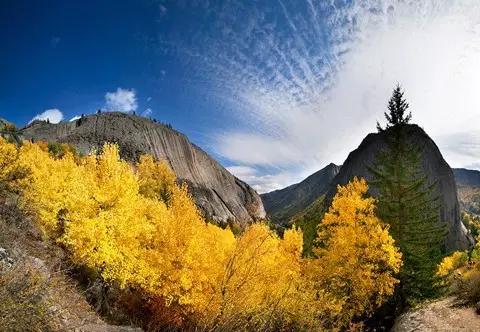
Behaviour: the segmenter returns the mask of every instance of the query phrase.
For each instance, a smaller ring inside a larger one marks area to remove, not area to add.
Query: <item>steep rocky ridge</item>
[[[463,168],[454,168],[453,171],[457,185],[458,186],[464,186],[479,187],[480,189],[480,171],[476,170],[472,170]]]
[[[293,216],[306,208],[327,191],[330,183],[341,167],[332,163],[311,175],[301,182],[282,189],[263,194],[261,196],[265,209],[268,215],[275,223],[285,225]]]
[[[197,204],[208,218],[220,223],[231,221],[246,223],[265,217],[265,213],[262,202],[259,196],[249,185],[235,177],[204,151],[190,142],[187,137],[168,126],[137,116],[114,112],[86,116],[74,121],[51,124],[44,121],[35,121],[20,131],[24,139],[52,141],[74,144],[82,153],[87,153],[93,148],[100,149],[105,142],[113,142],[118,143],[123,157],[130,160],[135,160],[142,154],[146,153],[151,154],[157,158],[167,160],[179,179],[187,182]]]
[[[468,247],[472,244],[472,240],[468,234],[460,219],[460,208],[458,200],[455,180],[454,175],[452,170],[442,156],[438,148],[432,139],[427,135],[423,129],[416,125],[408,125],[406,128],[406,135],[410,142],[418,146],[421,152],[422,166],[431,183],[436,182],[441,205],[440,216],[440,220],[447,223],[448,231],[445,242],[448,249],[464,249]],[[386,148],[386,143],[385,139],[388,132],[369,134],[362,142],[358,148],[350,153],[340,170],[330,185],[327,193],[325,202],[328,206],[336,192],[336,188],[338,184],[343,185],[350,181],[354,176],[363,177],[371,181],[371,176],[367,168],[375,162],[378,152]],[[371,188],[371,194],[375,196],[377,192]]]

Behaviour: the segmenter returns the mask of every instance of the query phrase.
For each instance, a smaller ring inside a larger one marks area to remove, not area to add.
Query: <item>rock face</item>
[[[436,182],[441,205],[440,216],[440,220],[447,223],[448,231],[445,241],[447,249],[465,249],[472,245],[472,241],[461,221],[460,216],[460,208],[458,200],[455,180],[454,175],[452,170],[442,156],[438,148],[432,139],[421,128],[416,125],[408,125],[406,128],[406,135],[411,143],[417,145],[421,152],[422,164],[423,168],[431,183]],[[367,168],[375,162],[378,152],[386,148],[386,143],[385,138],[387,133],[380,133],[370,134],[365,138],[357,149],[351,152],[339,172],[330,185],[326,198],[326,204],[330,203],[335,193],[338,184],[343,185],[349,182],[355,176],[367,178],[367,181],[371,180],[371,176]],[[371,194],[376,197],[377,193],[371,187]]]
[[[265,209],[269,217],[275,222],[281,224],[285,224],[296,214],[306,208],[322,195],[326,193],[330,183],[340,170],[340,167],[332,163],[311,175],[301,182],[282,189],[273,191],[269,193],[263,194],[261,196]]]
[[[205,152],[190,142],[186,136],[165,125],[157,123],[142,117],[114,112],[86,116],[71,122],[64,122],[57,124],[52,124],[41,121],[36,121],[21,130],[22,136],[27,139],[51,141],[74,144],[82,153],[87,153],[93,148],[100,149],[106,141],[118,143],[122,157],[131,160],[135,160],[142,154],[148,153],[159,159],[167,160],[180,181],[186,181],[196,202],[207,218],[220,223],[231,221],[246,223],[265,217],[265,212],[259,195],[248,185],[235,177]]]

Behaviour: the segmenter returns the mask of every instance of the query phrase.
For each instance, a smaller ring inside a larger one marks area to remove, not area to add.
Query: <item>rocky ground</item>
[[[398,318],[391,332],[401,332],[418,331],[427,332],[431,331],[440,332],[455,332],[459,331],[468,332],[480,331],[480,316],[476,313],[474,308],[461,305],[454,297],[449,297],[429,303],[405,313]]]
[[[15,208],[15,204],[4,204],[0,204],[0,331],[61,331],[90,332],[138,332],[143,330],[130,326],[121,326],[107,323],[88,303],[85,296],[85,291],[76,281],[69,277],[65,264],[65,254],[61,248],[45,240],[37,228]]]

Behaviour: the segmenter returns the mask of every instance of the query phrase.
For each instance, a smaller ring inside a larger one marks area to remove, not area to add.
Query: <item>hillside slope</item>
[[[480,216],[480,171],[458,168],[453,170],[455,176],[460,204],[463,211],[472,214]]]
[[[340,167],[332,163],[311,175],[301,182],[282,189],[263,194],[261,196],[265,209],[268,215],[275,223],[279,224],[286,225],[293,216],[305,209],[326,192],[332,180],[339,171]]]
[[[151,154],[157,158],[167,160],[181,182],[186,181],[197,204],[208,219],[220,223],[225,223],[229,221],[236,221],[243,224],[265,217],[265,213],[262,202],[259,196],[249,185],[232,175],[222,166],[205,152],[190,142],[186,136],[166,126],[142,117],[120,113],[113,112],[86,116],[74,121],[52,124],[42,121],[36,121],[21,130],[22,135],[26,139],[51,141],[74,144],[82,153],[88,153],[92,148],[100,149],[105,142],[114,142],[119,144],[122,157],[133,160],[145,153]]]
[[[101,317],[87,300],[87,294],[94,291],[88,290],[72,277],[74,273],[65,251],[52,241],[45,239],[41,231],[30,218],[20,211],[17,205],[18,197],[10,197],[1,192],[0,198],[0,331],[67,331],[90,332],[142,332],[141,328],[130,326],[130,320],[121,318],[121,322],[113,322],[109,324],[106,317]],[[121,327],[117,324],[128,324]]]
[[[446,237],[445,242],[447,249],[464,249],[472,245],[472,241],[461,221],[460,216],[460,207],[457,195],[457,190],[454,175],[452,170],[444,159],[438,148],[432,139],[427,135],[423,129],[416,125],[408,125],[406,135],[411,143],[416,145],[420,149],[423,169],[429,179],[430,183],[436,183],[441,206],[440,213],[440,217],[441,221],[447,223],[448,233]],[[337,184],[343,185],[349,182],[355,176],[367,178],[367,181],[371,180],[371,175],[367,168],[375,162],[377,154],[386,147],[386,136],[388,132],[381,133],[374,133],[367,135],[358,148],[350,153],[339,172],[330,185],[325,201],[328,206],[336,192]],[[371,187],[371,194],[375,196],[378,193]]]

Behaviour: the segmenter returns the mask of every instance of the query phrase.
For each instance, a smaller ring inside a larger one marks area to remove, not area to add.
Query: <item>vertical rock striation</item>
[[[179,179],[188,183],[191,192],[196,202],[207,218],[219,223],[234,221],[244,224],[266,217],[262,202],[259,196],[249,185],[235,177],[204,151],[190,142],[187,137],[168,126],[154,122],[142,117],[114,112],[86,116],[71,122],[64,122],[57,124],[52,124],[41,121],[35,121],[21,130],[23,138],[28,139],[59,142],[73,144],[83,153],[88,153],[92,148],[100,149],[106,141],[119,144],[122,157],[131,160],[136,160],[141,155],[147,153],[159,159],[167,160]]]

